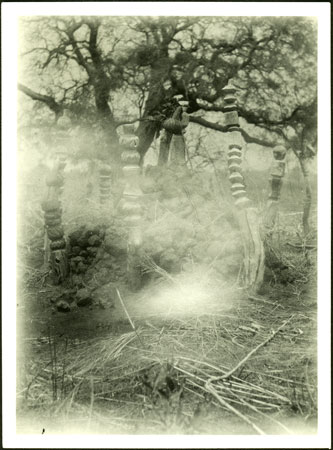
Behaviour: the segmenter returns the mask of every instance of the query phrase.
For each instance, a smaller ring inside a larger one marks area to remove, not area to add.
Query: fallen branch
[[[252,300],[258,302],[259,302],[271,305],[277,307],[283,308],[283,306],[275,302],[271,302],[252,295],[251,295],[247,297],[249,298],[247,299]]]
[[[265,413],[249,403],[239,396],[233,392],[232,392],[243,404],[252,410],[281,427],[281,428],[289,434],[292,434],[292,432],[282,423],[270,415],[266,414]]]
[[[222,380],[228,379],[231,376],[250,359],[258,350],[266,345],[277,335],[279,331],[287,325],[293,317],[292,315],[291,317],[282,324],[277,330],[273,332],[271,336],[270,336],[261,343],[247,354],[235,367],[228,372],[221,376],[216,377],[212,377],[206,382],[209,383],[213,381]]]
[[[244,421],[250,425],[256,431],[261,435],[265,435],[266,433],[262,431],[259,427],[248,418],[239,411],[233,407],[220,396],[218,394],[215,390],[211,385],[209,379],[206,383],[205,388],[217,399],[219,403],[239,417]]]

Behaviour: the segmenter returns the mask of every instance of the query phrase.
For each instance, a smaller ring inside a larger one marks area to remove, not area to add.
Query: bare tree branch
[[[56,117],[56,118],[63,114],[64,109],[65,109],[64,105],[57,103],[53,97],[46,95],[40,94],[23,85],[20,83],[18,83],[18,89],[25,94],[34,100],[40,101],[41,102],[45,104],[55,113]]]
[[[200,117],[192,116],[190,116],[190,122],[198,124],[207,128],[209,128],[223,133],[227,132],[227,127],[220,124],[208,121],[207,120]],[[275,141],[269,141],[249,135],[243,128],[240,128],[240,131],[244,139],[247,143],[253,143],[268,147],[273,147],[276,145]]]

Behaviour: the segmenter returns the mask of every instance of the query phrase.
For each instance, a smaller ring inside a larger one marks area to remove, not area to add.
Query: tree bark
[[[145,106],[145,108],[142,119],[146,119],[148,117],[160,112],[160,109],[167,95],[163,87],[163,83],[168,77],[168,73],[169,67],[165,67],[165,61],[168,60],[168,49],[167,46],[165,48],[161,49],[160,58],[153,63],[151,67],[151,77],[149,93]],[[140,121],[140,123],[136,133],[139,138],[139,142],[138,151],[140,155],[140,163],[142,166],[144,156],[148,150],[156,134],[160,129],[160,124],[153,121]]]

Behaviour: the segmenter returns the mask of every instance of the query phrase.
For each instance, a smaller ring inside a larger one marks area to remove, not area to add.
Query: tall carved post
[[[59,168],[54,168],[47,178],[48,192],[46,200],[42,203],[42,208],[44,212],[45,226],[47,237],[49,240],[49,248],[50,250],[49,261],[54,283],[58,284],[65,280],[68,274],[68,264],[66,248],[66,243],[64,235],[64,230],[62,224],[62,213],[61,204],[59,200],[59,190],[63,181],[58,169]]]
[[[112,170],[111,165],[104,161],[100,163],[99,170],[99,177],[100,197],[100,201],[101,205],[103,205],[107,203],[110,199],[111,191],[111,176]]]
[[[267,203],[265,215],[264,220],[264,225],[265,235],[268,236],[272,234],[273,230],[275,224],[278,211],[278,207],[283,178],[285,173],[285,164],[286,150],[284,146],[278,145],[273,150],[273,155],[274,159],[271,168],[271,175],[270,182],[271,192]]]
[[[140,252],[142,240],[142,232],[141,228],[142,210],[141,202],[142,192],[140,186],[140,168],[139,164],[140,156],[137,150],[139,139],[134,133],[134,126],[130,125],[124,125],[123,130],[124,134],[120,137],[120,143],[123,147],[123,151],[121,157],[123,164],[123,172],[125,180],[125,186],[123,194],[123,198],[120,207],[129,230],[128,239],[127,270],[128,282],[131,289],[136,290],[141,287],[141,279]]]
[[[71,125],[71,120],[67,117],[63,116],[58,120],[57,124],[55,140],[56,140],[55,161],[55,165],[58,171],[60,176],[62,177],[62,181],[59,186],[59,192],[60,196],[59,199],[61,202],[61,197],[63,193],[64,187],[64,172],[66,165],[68,151],[67,148],[69,144],[69,129]]]
[[[243,287],[253,290],[257,290],[262,283],[264,271],[264,247],[260,236],[259,219],[257,210],[247,196],[241,164],[242,164],[242,139],[237,108],[237,101],[235,95],[236,89],[230,86],[226,86],[223,90],[224,100],[224,105],[223,109],[225,118],[225,122],[230,136],[230,141],[228,153],[228,162],[229,178],[231,185],[231,192],[235,202],[236,212],[235,212],[239,225],[242,238],[244,251],[242,281]]]
[[[100,205],[105,205],[110,201],[111,197],[111,188],[112,184],[115,180],[115,170],[117,167],[113,164],[111,162],[110,150],[109,145],[105,137],[106,130],[102,126],[99,122],[94,128],[94,141],[96,146],[96,150],[95,154],[98,159],[98,167],[97,165],[99,180],[99,199]]]
[[[69,137],[69,129],[71,125],[71,121],[68,117],[62,116],[58,121],[55,129],[54,138],[54,142],[55,148],[53,156],[54,159],[53,163],[53,167],[47,179],[48,191],[53,190],[52,197],[56,196],[61,205],[64,188],[64,179],[65,181],[64,170],[66,165],[67,155],[67,149]],[[44,248],[44,265],[48,266],[51,259],[51,254],[50,241],[48,234],[47,226],[45,223]]]

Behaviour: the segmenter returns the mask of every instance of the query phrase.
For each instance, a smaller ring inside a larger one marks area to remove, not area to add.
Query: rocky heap
[[[243,255],[240,233],[232,212],[232,199],[216,195],[206,174],[200,174],[178,168],[167,168],[162,169],[155,167],[147,173],[142,182],[144,218],[142,222],[143,241],[141,265],[145,283],[152,277],[192,270],[199,265],[205,267],[227,282],[234,282],[239,273]],[[119,283],[126,284],[127,244],[126,228],[120,215],[115,214],[110,222],[110,216],[102,224],[91,226],[86,225],[75,229],[68,234],[68,253],[70,272],[72,305],[85,306],[100,303],[103,289]],[[68,299],[59,299],[65,301],[61,307],[64,312],[67,307]]]
[[[113,224],[99,226],[92,229],[83,226],[69,234],[69,247],[68,251],[69,257],[72,286],[79,288],[88,284],[93,288],[100,286],[112,281],[116,281],[125,273],[126,259],[126,242],[125,237],[120,234],[118,230],[117,225]]]
[[[126,275],[126,252],[127,248],[126,237],[121,231],[125,228],[119,223],[112,222],[112,224],[95,226],[97,227],[82,226],[69,234],[68,239],[68,254],[70,269],[70,288],[62,290],[61,294],[56,299],[56,306],[58,311],[67,312],[72,310],[77,307],[96,305],[103,308],[113,306],[114,288],[114,283],[124,282]]]
[[[95,260],[105,236],[105,232],[102,228],[88,229],[83,226],[70,234],[68,238],[69,245],[68,252],[71,273],[74,278],[74,285],[77,278],[75,275],[84,275]]]
[[[217,198],[206,175],[172,168],[166,169],[162,173],[155,167],[147,171],[147,177],[143,184],[146,200],[146,221],[144,233],[143,253],[145,257],[143,263],[148,271],[154,271],[158,273],[158,266],[169,273],[176,273],[182,270],[191,270],[195,264],[205,265],[209,270],[215,271],[217,276],[224,280],[234,282],[238,275],[242,259],[242,246],[240,234],[232,212],[232,199],[226,198]]]

